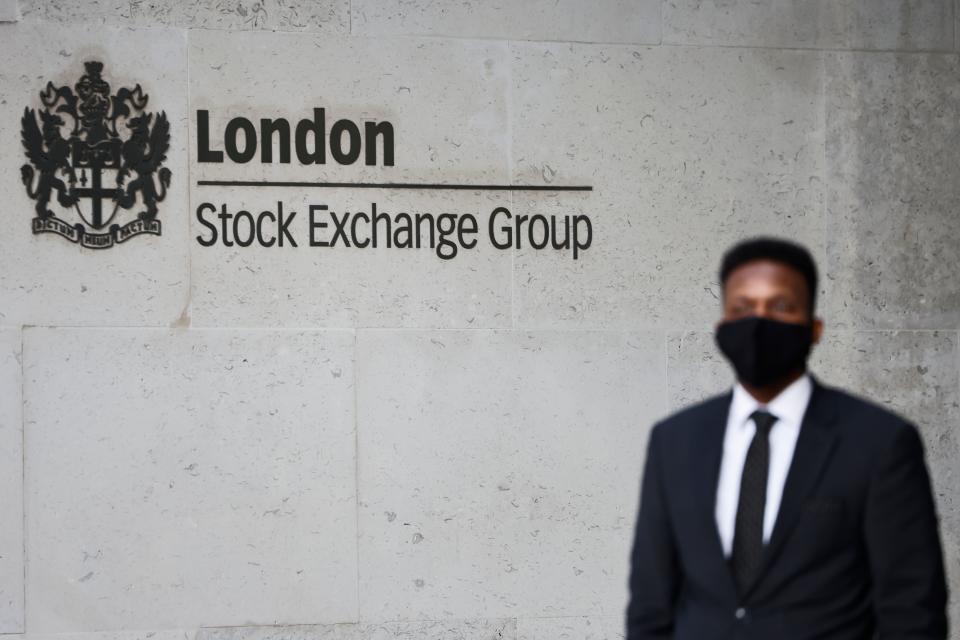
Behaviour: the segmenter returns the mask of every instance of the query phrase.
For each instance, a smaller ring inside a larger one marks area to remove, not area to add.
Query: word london
[[[415,249],[426,248],[434,250],[437,256],[446,260],[456,257],[460,249],[472,249],[477,246],[478,220],[473,214],[389,213],[379,211],[376,203],[371,204],[369,214],[364,211],[338,213],[321,204],[310,204],[305,224],[295,222],[297,211],[284,211],[283,202],[277,202],[276,211],[266,210],[255,215],[245,210],[231,212],[225,203],[220,208],[205,202],[196,209],[196,218],[206,232],[196,236],[197,242],[206,248],[216,245],[245,247],[255,244],[261,247],[299,247],[301,242],[312,247],[379,248]],[[496,207],[488,217],[487,236],[490,244],[498,250],[531,248],[539,250],[547,247],[571,250],[574,260],[592,244],[592,224],[586,215],[545,216],[541,215],[514,215],[506,207]]]
[[[279,150],[279,163],[286,164],[291,162],[291,139],[300,165],[327,164],[326,150],[329,145],[332,158],[339,164],[346,165],[354,164],[359,158],[363,145],[365,165],[378,165],[377,144],[378,139],[383,150],[383,165],[394,166],[394,131],[391,122],[366,122],[363,130],[355,123],[346,119],[338,120],[330,127],[329,142],[326,135],[326,117],[324,108],[314,108],[312,120],[302,119],[293,129],[287,119],[260,119],[260,135],[258,140],[257,129],[249,119],[236,116],[227,122],[223,136],[223,144],[226,155],[232,162],[242,164],[249,162],[256,156],[258,143],[260,147],[260,162],[273,163],[273,144],[276,139]],[[197,110],[197,135],[198,161],[202,163],[224,163],[224,151],[211,148],[209,114],[207,110]]]

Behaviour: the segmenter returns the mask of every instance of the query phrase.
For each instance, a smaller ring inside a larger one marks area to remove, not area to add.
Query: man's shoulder
[[[905,429],[916,429],[915,424],[896,409],[871,396],[824,383],[819,381],[819,391],[822,395],[822,399],[836,416],[836,424],[843,430],[855,432],[868,432],[872,439],[882,436],[894,437]]]
[[[814,391],[818,398],[811,397],[811,401],[821,402],[835,415],[838,428],[851,431],[869,431],[872,437],[887,435],[892,438],[903,429],[915,428],[911,421],[889,406],[869,396],[826,383],[817,378]],[[717,424],[724,425],[732,396],[732,387],[724,391],[712,394],[678,409],[654,424],[653,429],[659,432],[661,437],[671,439],[695,436],[704,424]]]
[[[725,424],[727,412],[731,400],[732,388],[725,391],[714,394],[688,404],[680,408],[653,424],[653,431],[661,437],[672,439],[689,437],[696,434],[703,425],[713,423]]]

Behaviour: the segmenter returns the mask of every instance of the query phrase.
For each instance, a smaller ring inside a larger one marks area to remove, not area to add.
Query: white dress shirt
[[[810,375],[806,372],[767,403],[759,403],[738,381],[734,386],[723,443],[723,449],[716,496],[715,517],[724,553],[727,557],[731,556],[742,473],[748,448],[756,430],[756,425],[749,417],[754,410],[763,408],[777,417],[769,433],[770,452],[763,526],[763,542],[768,543],[776,519],[788,470],[791,463],[801,424],[812,390]]]

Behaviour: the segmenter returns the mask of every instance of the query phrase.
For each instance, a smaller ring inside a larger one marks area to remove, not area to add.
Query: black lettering
[[[342,119],[332,125],[330,136],[330,149],[332,157],[340,164],[353,164],[359,157],[361,149],[361,136],[360,131],[356,124],[348,120]],[[347,133],[349,140],[349,145],[346,151],[343,150],[343,133]]]
[[[477,225],[477,221],[474,215],[470,214],[466,214],[461,220],[458,231],[458,241],[460,245],[467,249],[471,249],[475,247],[477,243],[477,239],[473,237],[472,241],[463,239],[465,234],[476,234],[478,229]],[[472,228],[464,228],[468,226]]]
[[[491,242],[496,249],[508,249],[512,246],[513,240],[512,229],[509,224],[512,214],[506,207],[497,207],[491,214],[488,223],[488,231]],[[506,234],[506,240],[502,242],[498,241],[495,229],[496,219],[499,214],[505,214],[509,223],[499,229]]]
[[[221,221],[221,233],[223,245],[229,247],[235,246],[227,237],[228,225],[228,221],[233,216],[227,212],[226,204],[223,204],[218,217]]]
[[[203,246],[208,247],[213,245],[218,241],[217,227],[203,217],[204,210],[207,210],[212,213],[216,210],[215,206],[210,203],[203,203],[197,208],[196,215],[198,222],[205,226],[212,234],[210,239],[206,240],[200,235],[196,235],[196,240]]]
[[[520,214],[515,217],[516,238],[517,244],[517,248],[520,248],[521,244],[522,227],[524,222],[528,219],[529,216],[522,214]]]
[[[437,216],[437,229],[439,238],[439,242],[436,247],[436,253],[439,258],[448,260],[455,257],[457,253],[457,245],[449,240],[447,236],[454,232],[457,226],[457,220],[455,214],[444,213]],[[443,255],[443,247],[448,247],[450,251],[447,255]]]
[[[223,163],[223,152],[218,150],[212,151],[209,146],[209,114],[207,110],[197,110],[197,133],[198,155],[198,162],[205,163]]]
[[[568,249],[570,246],[570,219],[568,215],[563,217],[564,238],[562,242],[559,242],[557,238],[557,232],[559,227],[556,223],[552,224],[551,235],[551,244],[553,248],[557,250],[562,249]]]
[[[282,202],[278,201],[279,242],[279,246],[284,246],[284,238],[286,238],[294,248],[298,246],[294,238],[290,233],[288,228],[293,219],[296,215],[296,211],[292,211],[285,221],[284,218]]]
[[[408,213],[401,212],[396,215],[396,226],[393,235],[393,242],[395,247],[400,248],[412,248],[412,220]],[[401,233],[405,234],[405,239],[401,241],[400,236]],[[389,217],[388,222],[389,225]]]
[[[265,164],[277,162],[288,165],[294,152],[300,164],[306,165],[326,163],[328,148],[332,158],[341,165],[349,165],[358,162],[363,151],[365,165],[395,166],[395,129],[390,121],[357,123],[348,119],[339,119],[332,125],[328,139],[325,126],[325,108],[313,108],[313,117],[300,119],[295,126],[286,118],[260,118],[258,131],[250,119],[240,116],[230,118],[223,132],[222,150],[211,148],[209,110],[197,110],[197,158],[200,163],[223,163],[225,155],[232,162],[243,164],[250,162],[257,154],[258,145],[260,161]],[[276,147],[278,158],[273,154]]]
[[[365,125],[365,164],[371,166],[377,165],[377,150],[376,146],[377,138],[382,136],[383,142],[383,164],[386,166],[394,166],[394,132],[392,124],[388,122],[376,123],[368,121]]]
[[[313,108],[313,120],[301,119],[296,128],[296,151],[299,162],[306,165],[313,164],[325,164],[325,113],[323,108]],[[309,152],[307,142],[308,136],[313,133],[313,152]]]
[[[271,211],[262,211],[257,218],[256,231],[256,236],[259,244],[264,247],[271,247],[277,242],[276,237],[270,237],[269,241],[265,241],[262,228],[264,219],[269,217],[271,221],[276,222],[276,217]]]
[[[336,246],[338,238],[342,238],[345,246],[350,248],[350,243],[346,233],[346,223],[349,217],[349,213],[344,213],[342,219],[338,218],[335,212],[331,211],[331,217],[336,228],[330,243],[331,247]]]
[[[275,133],[279,133],[280,163],[290,163],[290,126],[286,119],[281,118],[276,120],[268,119],[261,119],[261,134],[260,138],[261,152],[261,163],[272,163],[273,137]]]
[[[368,224],[370,220],[366,213],[362,212],[355,213],[351,222],[351,235],[355,246],[359,248],[366,248],[371,242],[370,238],[365,239],[363,243],[358,240],[357,229],[357,223],[362,217]],[[374,248],[376,247],[376,243],[374,241]]]
[[[254,240],[256,236],[255,222],[251,214],[245,210],[241,210],[233,218],[233,238],[237,245],[244,247],[250,246]],[[246,240],[241,239],[239,231],[239,223],[241,219],[247,220],[248,228],[248,234]]]
[[[427,228],[430,234],[429,245],[431,247],[435,246],[435,233],[433,216],[428,213],[416,213],[415,216],[416,238],[416,247],[421,248],[422,230],[422,223],[427,221]]]
[[[547,220],[543,215],[535,214],[530,218],[530,222],[528,228],[528,236],[531,247],[538,250],[543,248],[547,245],[549,237],[549,228]],[[537,242],[534,237],[534,225],[539,222],[543,230],[543,236],[542,241]]]
[[[309,205],[309,212],[308,210],[310,233],[310,246],[316,246],[327,247],[331,245],[326,241],[316,240],[314,234],[315,229],[320,228],[325,228],[328,226],[328,222],[319,221],[315,221],[314,216],[315,211],[328,211],[328,205]]]
[[[257,143],[256,132],[253,124],[245,118],[241,117],[237,117],[230,120],[227,125],[225,133],[225,147],[227,155],[233,162],[240,163],[247,163],[255,156]],[[239,151],[237,138],[238,130],[242,130],[244,134],[244,147],[242,152]]]
[[[391,228],[392,224],[391,217],[386,213],[377,213],[377,206],[375,202],[371,204],[372,230],[373,245],[374,247],[378,246],[378,227],[380,220],[384,221],[386,225],[386,244],[387,248],[391,248],[391,237],[392,239]]]
[[[579,250],[586,250],[591,246],[592,240],[592,224],[588,216],[582,215],[574,216],[573,229],[572,234],[573,232],[574,259],[577,260]],[[587,240],[583,243],[579,242],[577,229],[582,221],[586,224]]]

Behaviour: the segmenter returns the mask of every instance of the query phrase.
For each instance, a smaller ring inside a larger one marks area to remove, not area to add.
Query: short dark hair
[[[815,308],[818,278],[816,265],[810,253],[804,246],[789,240],[767,236],[758,236],[741,241],[727,250],[722,259],[720,270],[721,287],[724,287],[731,272],[742,265],[753,260],[764,259],[779,262],[793,268],[803,276],[807,283],[809,295],[809,315],[813,317]]]

